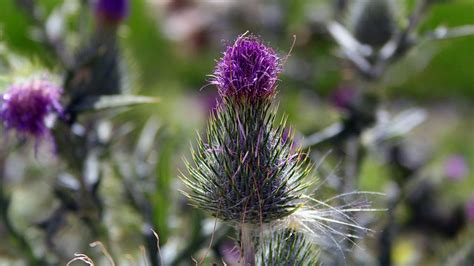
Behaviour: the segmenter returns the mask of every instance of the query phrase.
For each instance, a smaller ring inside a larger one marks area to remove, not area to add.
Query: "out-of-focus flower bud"
[[[12,129],[20,134],[32,136],[37,140],[50,136],[50,130],[47,125],[46,120],[49,114],[56,113],[61,114],[63,110],[60,101],[62,89],[46,79],[39,79],[11,85],[3,95],[1,104],[0,117],[7,129]]]
[[[394,17],[394,13],[391,5],[390,0],[360,0],[354,2],[353,13],[353,33],[357,40],[358,40],[362,43],[377,47],[383,46],[386,43],[392,38],[396,30],[396,25]]]

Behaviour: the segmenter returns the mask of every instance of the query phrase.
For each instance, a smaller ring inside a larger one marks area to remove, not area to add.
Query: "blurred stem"
[[[384,266],[392,266],[392,259],[393,239],[395,235],[395,209],[400,201],[398,197],[394,199],[390,199],[388,206],[387,217],[387,222],[382,230],[380,234],[379,243],[380,247],[379,256],[379,265]]]
[[[242,265],[247,266],[254,266],[256,263],[255,252],[253,243],[252,238],[251,225],[245,223],[241,225],[240,229],[241,251],[241,258],[243,261]]]
[[[113,250],[109,237],[108,230],[101,217],[102,206],[101,198],[95,193],[99,191],[100,179],[94,184],[89,184],[86,179],[85,174],[86,161],[91,152],[91,147],[87,140],[88,136],[77,135],[73,132],[71,127],[63,123],[59,123],[53,132],[58,149],[58,157],[65,161],[68,168],[76,179],[79,185],[76,191],[70,193],[78,193],[73,196],[78,209],[73,211],[88,228],[96,239],[101,241],[113,254]],[[56,197],[66,206],[71,205],[62,197]]]
[[[11,242],[15,245],[18,250],[22,252],[27,259],[30,265],[44,265],[44,262],[40,259],[36,257],[32,248],[27,241],[23,235],[16,230],[10,220],[8,215],[9,205],[10,202],[6,195],[5,190],[5,178],[4,174],[5,172],[6,150],[5,152],[1,146],[0,148],[0,218],[2,223],[9,235]]]
[[[150,262],[152,266],[157,266],[161,265],[161,259],[159,255],[157,240],[152,231],[153,227],[153,209],[149,202],[145,197],[142,191],[136,188],[133,180],[129,180],[125,177],[123,177],[122,183],[130,201],[132,206],[140,213],[144,221],[144,225],[145,229],[143,233],[143,237],[145,241],[145,246]]]
[[[343,184],[341,187],[341,192],[346,193],[354,191],[357,187],[360,168],[363,158],[363,153],[360,147],[360,140],[359,136],[350,136],[346,141],[345,146],[345,150],[347,158],[345,165],[345,176]]]
[[[89,228],[94,236],[104,243],[113,257],[114,257],[113,247],[109,237],[108,230],[107,226],[103,222],[98,205],[94,201],[91,192],[90,188],[81,174],[78,180],[80,184],[80,201],[82,205],[82,211],[85,213],[82,213],[84,222]]]
[[[342,194],[349,193],[353,192],[357,190],[358,184],[359,174],[364,155],[360,146],[360,134],[348,136],[348,137],[344,142],[344,148],[346,159],[344,166],[344,179],[343,177],[338,191]],[[340,245],[343,245],[343,249],[349,250],[354,244],[354,240],[349,241],[345,241]],[[345,205],[353,201],[354,197],[344,197],[344,202],[340,203]],[[339,258],[338,256],[337,260],[338,264],[345,264],[346,262],[344,258]],[[350,235],[350,228],[345,227],[347,228],[341,229],[347,232],[347,235]],[[355,219],[353,212],[345,214],[351,217],[351,219]]]
[[[80,0],[79,22],[78,29],[79,35],[85,39],[86,35],[87,37],[87,33],[88,25],[87,25],[89,14],[89,5],[88,0],[82,0],[81,2]]]

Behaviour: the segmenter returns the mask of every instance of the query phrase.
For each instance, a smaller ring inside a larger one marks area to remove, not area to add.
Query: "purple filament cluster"
[[[211,83],[217,86],[221,96],[252,99],[260,99],[265,98],[274,94],[278,75],[282,70],[279,58],[272,48],[265,46],[256,36],[247,36],[241,35],[234,44],[227,47],[222,57],[218,62],[212,77]]]
[[[0,117],[7,129],[13,129],[22,134],[30,135],[38,139],[43,137],[50,133],[45,121],[46,116],[53,112],[62,113],[62,108],[60,102],[60,97],[63,89],[46,80],[40,79],[34,80],[19,84],[14,84],[9,87],[6,93],[2,94],[2,99],[0,111]]]

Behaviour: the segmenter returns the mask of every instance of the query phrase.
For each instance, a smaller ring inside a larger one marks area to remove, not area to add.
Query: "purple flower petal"
[[[274,50],[266,46],[255,36],[247,36],[241,35],[232,46],[228,46],[222,57],[218,62],[210,83],[217,86],[220,94],[224,96],[240,98],[260,99],[265,98],[274,94],[278,75],[282,70],[279,59]]]

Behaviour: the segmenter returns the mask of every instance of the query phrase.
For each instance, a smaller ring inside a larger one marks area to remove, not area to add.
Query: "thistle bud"
[[[264,45],[259,39],[254,36],[249,36],[241,35],[233,45],[229,45],[217,65],[212,78],[211,83],[217,86],[218,90],[222,97],[229,97],[253,99],[259,99],[266,98],[274,94],[278,75],[281,71],[280,61],[273,49]]]
[[[11,85],[3,95],[3,100],[0,111],[0,117],[6,128],[15,130],[19,133],[31,136],[38,140],[49,135],[50,131],[46,123],[46,119],[49,114],[62,112],[62,108],[60,102],[60,97],[63,90],[49,81],[42,79]]]
[[[308,170],[304,165],[306,157],[300,153],[291,151],[291,137],[285,136],[285,127],[284,122],[274,129],[275,112],[272,107],[272,101],[276,86],[277,74],[281,71],[279,59],[272,49],[264,45],[255,37],[240,36],[232,46],[228,46],[224,55],[218,63],[211,83],[216,85],[222,98],[222,103],[213,114],[208,126],[206,141],[198,138],[198,148],[193,154],[194,165],[188,164],[189,176],[182,178],[190,191],[187,195],[191,203],[218,218],[236,224],[258,225],[271,222],[290,215],[299,207],[301,193],[305,186],[302,181]]]
[[[359,42],[376,47],[380,47],[390,40],[395,32],[396,28],[393,11],[391,5],[390,0],[362,0],[356,2],[353,11],[353,18],[354,28],[353,26],[354,35]]]
[[[129,0],[97,0],[95,4],[94,9],[96,16],[98,20],[104,23],[113,24],[117,24],[124,20],[128,16],[129,10]]]
[[[305,235],[296,231],[289,229],[275,232],[264,238],[262,245],[258,253],[258,261],[257,265],[277,266],[282,265],[317,265],[317,251],[314,245],[306,239]]]

